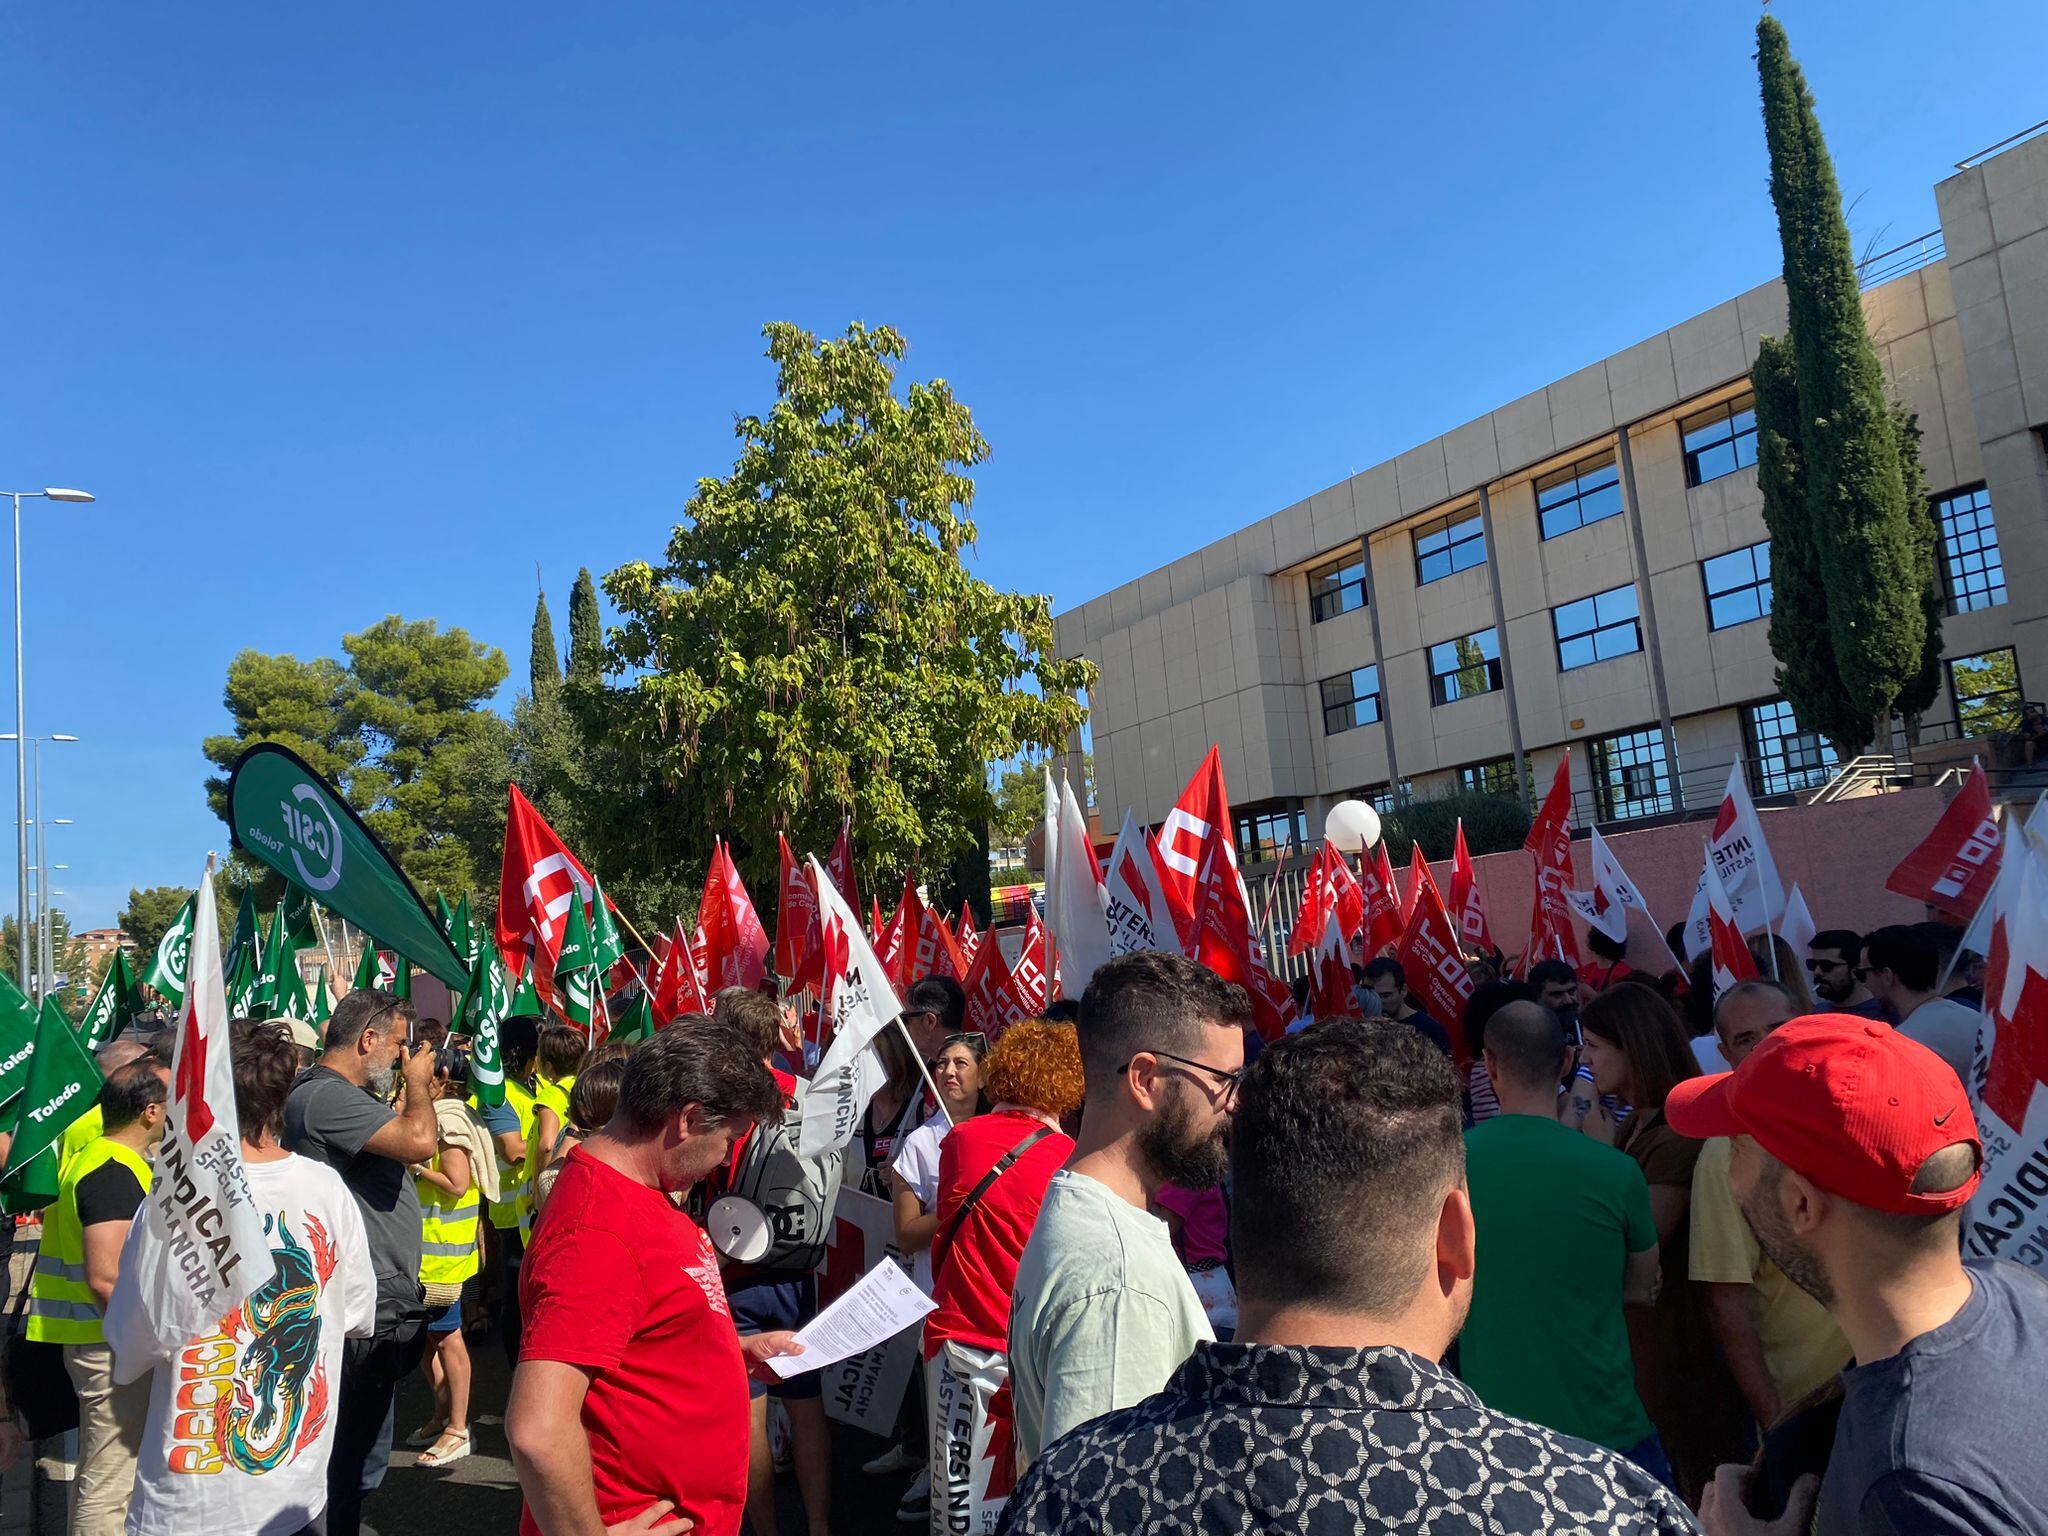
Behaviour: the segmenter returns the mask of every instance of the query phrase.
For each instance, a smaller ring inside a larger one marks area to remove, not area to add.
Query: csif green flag
[[[144,1003],[126,953],[117,947],[80,1022],[79,1033],[81,1042],[88,1051],[95,1051],[119,1035],[143,1011]]]
[[[225,1002],[229,1019],[265,1017],[267,1010],[261,996],[262,973],[256,960],[253,948],[242,950],[235,972],[225,981]]]
[[[619,1014],[612,1026],[608,1041],[631,1042],[650,1039],[655,1032],[651,1002],[645,990],[637,990],[633,999]]]
[[[236,846],[318,900],[324,907],[386,943],[451,988],[464,985],[467,969],[425,903],[381,843],[331,785],[296,755],[272,742],[251,746],[237,759],[228,786],[228,818]]]
[[[460,898],[454,912],[449,934],[451,944],[467,963],[473,963],[483,938],[482,931],[474,921],[469,894],[465,892]]]
[[[197,897],[196,893],[181,906],[177,916],[160,940],[155,953],[142,978],[143,984],[155,991],[174,1009],[182,1007],[185,992],[187,967]]]
[[[318,1026],[324,1026],[331,1016],[333,1001],[327,977],[327,967],[323,963],[319,969],[310,1000],[311,1010],[311,1021]]]
[[[223,975],[232,978],[238,973],[244,952],[254,952],[261,961],[260,916],[253,887],[242,891],[237,908],[237,913],[228,946],[223,956]]]
[[[593,981],[595,976],[592,934],[583,903],[571,896],[564,936],[553,974],[556,985],[557,1002],[567,1022],[588,1031],[593,1017]]]
[[[37,1011],[4,972],[0,972],[0,1110],[5,1110],[24,1089],[34,1051],[39,1022]],[[6,1114],[0,1114],[0,1125],[6,1124]]]
[[[624,956],[626,946],[609,904],[600,885],[593,880],[590,923],[592,964],[601,976],[608,975]]]
[[[533,993],[530,984],[516,988],[494,946],[484,946],[472,966],[457,1019],[458,1030],[471,1036],[470,1082],[480,1104],[491,1105],[503,1104],[505,1095],[504,1075],[500,1042],[500,1024],[520,1011],[520,997]],[[533,1009],[538,1012],[537,997]]]
[[[40,1010],[32,1055],[14,1121],[14,1134],[5,1169],[0,1171],[0,1187],[16,1187],[31,1179],[31,1166],[43,1152],[53,1153],[65,1129],[95,1106],[103,1080],[91,1055],[83,1046],[55,998],[47,999]]]

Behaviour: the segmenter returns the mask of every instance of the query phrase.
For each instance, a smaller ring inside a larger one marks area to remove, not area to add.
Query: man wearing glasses
[[[1071,1428],[1154,1393],[1212,1331],[1164,1223],[1149,1209],[1163,1183],[1198,1191],[1218,1185],[1226,1168],[1226,1133],[1244,1065],[1243,1028],[1252,1014],[1248,995],[1199,964],[1176,955],[1139,951],[1098,968],[1082,997],[1076,1025],[1087,1091],[1075,1153],[1051,1182],[1019,1267],[1011,1308],[1009,1349],[1020,1469]]]
[[[1814,997],[1826,1011],[1871,1018],[1884,1018],[1883,1008],[1858,975],[1863,937],[1853,929],[1819,931],[1808,943],[1805,963]]]

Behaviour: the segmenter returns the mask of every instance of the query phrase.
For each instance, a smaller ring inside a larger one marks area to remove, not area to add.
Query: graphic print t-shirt
[[[322,1513],[345,1336],[371,1333],[377,1293],[367,1240],[355,1200],[334,1169],[295,1155],[280,1161],[248,1163],[248,1181],[263,1212],[276,1270],[271,1281],[215,1328],[156,1366],[127,1529],[131,1536],[182,1536],[201,1531],[277,1536],[298,1531]]]

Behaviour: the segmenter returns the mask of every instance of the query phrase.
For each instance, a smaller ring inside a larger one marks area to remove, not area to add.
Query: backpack
[[[809,1160],[797,1154],[808,1084],[799,1082],[794,1101],[779,1122],[760,1122],[754,1129],[724,1192],[750,1201],[765,1216],[771,1231],[770,1249],[749,1267],[764,1270],[810,1270],[822,1263],[830,1235],[845,1162],[845,1147],[838,1147]]]

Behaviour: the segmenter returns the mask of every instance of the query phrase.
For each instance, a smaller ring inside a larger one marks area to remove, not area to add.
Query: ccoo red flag
[[[982,940],[982,936],[975,924],[971,907],[963,903],[960,911],[955,929],[954,937],[962,959],[971,967]]]
[[[501,887],[494,927],[496,945],[507,971],[516,976],[531,964],[535,989],[545,1004],[551,999],[554,970],[565,935],[570,901],[579,899],[587,905],[596,882],[516,784],[509,786],[506,828],[501,867]]]
[[[1234,866],[1226,868],[1215,840],[1205,849],[1197,895],[1196,959],[1225,979],[1245,987],[1253,1002],[1255,1026],[1264,1040],[1278,1039],[1286,1029],[1290,993],[1277,984],[1253,950],[1249,917]]]
[[[757,989],[765,978],[769,952],[768,939],[725,842],[716,841],[699,913],[698,930],[702,943],[701,970],[706,990],[713,993],[729,985]]]
[[[786,838],[778,832],[779,879],[775,944],[775,970],[789,991],[820,987],[823,979],[823,937],[816,894],[812,889],[807,865],[794,860]]]
[[[1377,844],[1369,856],[1362,856],[1360,862],[1361,882],[1366,904],[1365,921],[1368,951],[1377,956],[1387,945],[1398,944],[1404,930],[1399,904],[1398,888],[1384,841]]]
[[[1458,934],[1440,894],[1425,868],[1416,906],[1396,953],[1412,996],[1420,997],[1422,1009],[1444,1025],[1459,1061],[1463,1064],[1463,1033],[1459,1023],[1474,986],[1458,942]]]
[[[1046,970],[1047,944],[1045,931],[1036,909],[1031,907],[1027,920],[1025,937],[1016,963],[1012,970],[1012,985],[1019,1002],[1026,1010],[1029,1017],[1041,1016],[1048,1003],[1050,980]]]
[[[1975,913],[1990,888],[1999,864],[2001,835],[1994,815],[1988,779],[1980,762],[1973,762],[1971,774],[1922,842],[1892,871],[1885,884],[1887,889],[1966,919]]]
[[[1476,872],[1463,831],[1461,816],[1456,825],[1450,898],[1448,906],[1466,949],[1484,954],[1494,954],[1496,950],[1476,880]]]
[[[1000,946],[991,934],[979,943],[962,984],[966,997],[968,1026],[982,1033],[991,1045],[1010,1025],[1033,1015],[1020,996],[1010,968],[1002,955]]]
[[[830,856],[825,862],[825,867],[850,912],[858,914],[860,907],[856,893],[853,854],[850,839],[850,816],[842,818],[842,825]]]
[[[1426,860],[1420,849],[1419,840],[1411,843],[1411,856],[1405,885],[1402,891],[1400,911],[1404,925],[1412,922],[1418,901],[1425,883],[1431,883]]]
[[[1206,857],[1211,850],[1218,850],[1220,866],[1239,884],[1229,805],[1217,746],[1212,745],[1157,834],[1161,880],[1171,902],[1190,915],[1189,937],[1194,939]]]
[[[1572,797],[1570,783],[1569,748],[1559,764],[1545,801],[1525,840],[1525,848],[1535,856],[1536,888],[1530,938],[1522,959],[1523,972],[1540,961],[1557,958],[1577,967],[1581,959],[1565,893],[1573,887],[1571,852]]]

